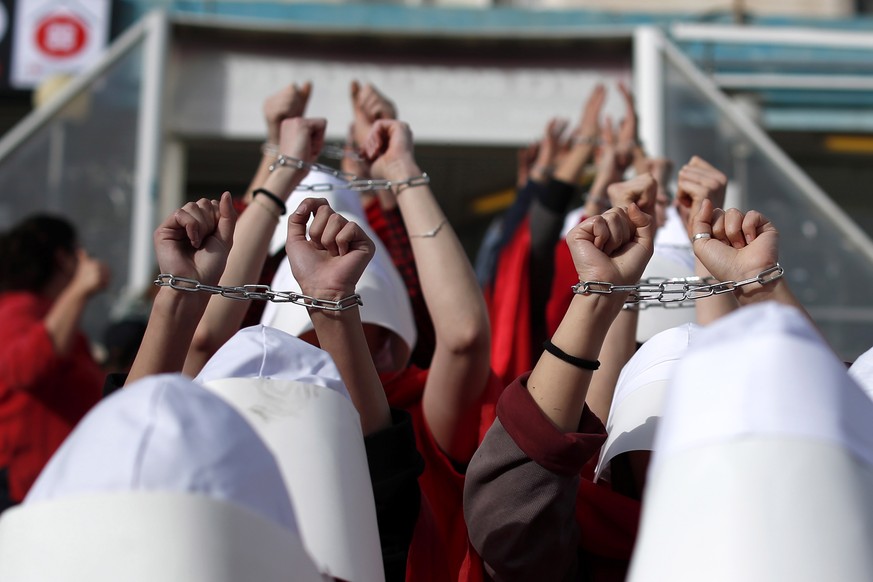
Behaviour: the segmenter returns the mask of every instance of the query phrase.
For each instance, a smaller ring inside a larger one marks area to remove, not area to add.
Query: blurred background
[[[308,115],[328,117],[329,140],[341,144],[351,120],[350,80],[373,83],[393,100],[415,134],[417,156],[472,259],[488,226],[515,199],[517,150],[540,137],[548,119],[557,115],[577,120],[589,91],[600,81],[611,89],[605,112],[620,119],[623,109],[615,84],[623,80],[633,86],[640,123],[640,138],[649,155],[668,155],[678,168],[696,153],[723,170],[731,180],[730,203],[760,210],[773,219],[783,235],[783,264],[795,290],[844,359],[850,360],[873,345],[873,187],[873,0],[426,0],[403,2],[269,2],[126,0],[0,0],[0,229],[39,209],[63,213],[75,222],[89,251],[111,264],[114,284],[90,306],[84,326],[93,337],[148,290],[155,272],[150,235],[160,219],[188,199],[243,193],[258,162],[265,131],[261,108],[264,98],[290,82],[314,82]]]

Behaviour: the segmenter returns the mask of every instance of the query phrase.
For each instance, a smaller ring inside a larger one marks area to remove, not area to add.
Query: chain
[[[322,148],[320,155],[330,159],[340,160],[347,158],[356,161],[364,161],[361,156],[353,151],[347,149],[343,146],[339,144],[325,144]],[[266,155],[271,155],[277,158],[280,154],[277,145],[265,141],[261,146],[261,152]]]
[[[274,171],[278,167],[291,167],[299,169],[306,169],[331,175],[344,181],[340,184],[324,183],[301,185],[296,186],[297,191],[324,192],[336,190],[347,190],[359,192],[365,192],[377,190],[389,190],[396,188],[411,187],[421,186],[430,184],[430,178],[425,172],[421,176],[413,177],[399,181],[394,181],[382,179],[358,179],[355,175],[316,163],[309,163],[299,159],[276,153],[275,147],[266,143],[261,146],[264,153],[277,155],[276,161],[268,167],[270,172]]]
[[[347,158],[357,162],[364,161],[362,157],[354,151],[348,150],[343,145],[333,144],[325,144],[322,148],[320,155],[331,159],[340,160]]]
[[[690,277],[686,278],[647,278],[634,285],[616,285],[607,282],[593,281],[580,282],[572,287],[572,292],[579,295],[596,294],[607,294],[628,292],[629,296],[625,301],[626,305],[634,305],[641,308],[660,304],[664,307],[682,307],[691,306],[695,300],[726,293],[732,292],[741,287],[755,283],[762,285],[778,280],[784,275],[784,269],[778,263],[774,266],[766,269],[754,277],[741,281],[710,282],[711,278]]]
[[[194,279],[179,277],[170,274],[162,273],[154,280],[154,285],[161,287],[169,287],[176,290],[186,292],[203,292],[215,295],[219,295],[235,300],[259,300],[277,303],[289,303],[327,311],[342,311],[350,309],[356,306],[364,306],[360,294],[354,294],[336,301],[324,300],[294,292],[275,291],[271,289],[269,285],[250,285],[223,287],[219,286],[205,285]]]
[[[350,181],[356,179],[356,175],[341,171],[328,166],[316,163],[310,163],[293,157],[285,156],[279,153],[275,162],[268,167],[269,171],[272,172],[279,167],[290,167],[298,169],[305,169],[331,175],[342,180]]]
[[[320,184],[298,185],[297,190],[317,192],[337,190],[347,190],[359,192],[364,192],[378,190],[387,190],[420,186],[426,185],[430,183],[430,178],[425,172],[421,176],[413,177],[405,180],[395,181],[380,179],[371,179],[351,180],[341,184],[334,184],[326,183]]]

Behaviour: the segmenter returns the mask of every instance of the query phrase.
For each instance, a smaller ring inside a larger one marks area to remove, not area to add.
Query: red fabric
[[[21,501],[48,460],[77,423],[100,398],[104,378],[101,370],[91,356],[86,338],[78,332],[70,352],[65,358],[57,355],[43,321],[51,306],[50,302],[31,293],[10,292],[0,295],[0,337],[4,338],[0,346],[0,467],[8,467],[10,494],[14,500]]]
[[[524,387],[529,374],[525,374],[505,389],[498,405],[498,413],[505,429],[522,451],[531,459],[547,469],[560,474],[580,473],[581,478],[576,497],[575,515],[580,533],[580,548],[585,554],[584,560],[595,582],[619,582],[625,580],[637,533],[641,507],[640,502],[613,491],[607,483],[593,483],[593,471],[598,458],[597,449],[605,442],[606,434],[602,422],[585,407],[577,433],[563,434],[545,417]],[[592,456],[592,444],[595,448]]]
[[[497,413],[505,430],[522,452],[539,465],[555,474],[572,475],[579,473],[587,462],[598,455],[600,448],[606,440],[606,431],[601,421],[585,405],[577,432],[563,433],[556,426],[543,412],[531,396],[526,387],[530,373],[525,373],[509,385],[504,391],[497,405]]]
[[[483,582],[481,559],[471,549],[463,512],[463,490],[465,477],[436,443],[424,418],[421,400],[428,372],[411,366],[398,376],[384,382],[387,398],[392,406],[405,409],[411,414],[416,437],[416,444],[425,461],[425,469],[419,480],[422,493],[422,507],[410,549],[407,570],[407,581],[430,580],[444,580],[442,570],[434,570],[430,564],[443,562],[449,580],[463,582]],[[496,398],[498,381],[495,376],[489,383],[484,400]]]
[[[546,307],[546,324],[549,337],[553,335],[568,309],[573,296],[571,289],[579,280],[569,249],[565,241],[561,240],[555,247],[554,270],[551,295]],[[584,215],[579,221],[585,220]]]
[[[368,222],[388,251],[394,264],[406,286],[410,301],[417,332],[417,339],[411,355],[411,363],[420,368],[429,368],[435,348],[435,331],[424,298],[413,253],[407,232],[398,208],[384,209],[375,197],[365,208]]]
[[[593,572],[593,579],[599,582],[617,582],[625,580],[636,537],[639,522],[641,506],[640,502],[615,492],[606,484],[596,484],[592,481],[583,477],[577,494],[575,513],[581,534],[580,545]]]
[[[492,332],[491,366],[503,386],[507,386],[516,378],[533,367],[530,345],[530,291],[528,281],[529,276],[530,242],[529,219],[525,218],[516,230],[512,238],[502,251],[499,258],[493,288],[489,294],[488,303]]]

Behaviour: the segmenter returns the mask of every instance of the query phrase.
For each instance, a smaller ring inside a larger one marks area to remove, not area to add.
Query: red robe
[[[493,289],[487,294],[492,325],[492,368],[505,387],[534,367],[530,348],[530,293],[529,280],[530,240],[529,222],[526,218],[519,226],[510,242],[501,252]],[[640,507],[639,502],[615,492],[607,485],[593,483],[593,464],[589,471],[583,473],[576,501],[576,520],[583,535],[580,544],[594,570],[598,581],[623,580],[632,552],[638,526]],[[568,247],[563,240],[556,245],[552,290],[546,308],[546,323],[549,336],[553,335],[568,309],[573,296],[571,288],[579,279]],[[496,416],[493,407],[483,411],[483,426],[486,430]],[[591,536],[586,532],[597,532]]]
[[[8,469],[9,486],[12,499],[19,502],[23,499],[45,464],[82,417],[101,398],[104,375],[91,356],[87,341],[83,334],[77,332],[70,352],[64,356],[58,355],[43,321],[51,306],[48,300],[28,292],[8,292],[0,296],[0,362],[0,466]]]
[[[422,494],[422,506],[410,548],[407,566],[407,578],[410,582],[433,581],[483,582],[484,578],[481,560],[470,545],[463,513],[463,493],[465,476],[436,443],[423,416],[422,397],[428,371],[410,367],[398,376],[386,381],[384,385],[391,406],[409,411],[412,416],[417,446],[425,461],[425,470],[419,478]],[[484,436],[483,427],[487,430],[494,418],[494,408],[502,386],[493,373],[481,402],[482,406],[479,440]]]

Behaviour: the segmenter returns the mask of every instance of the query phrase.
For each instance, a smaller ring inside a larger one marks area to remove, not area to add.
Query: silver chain
[[[778,264],[765,270],[754,277],[740,281],[711,282],[711,278],[690,277],[686,278],[647,278],[634,285],[615,285],[611,283],[598,281],[585,281],[572,286],[572,293],[580,295],[595,294],[630,293],[624,303],[644,308],[657,305],[665,307],[682,307],[691,306],[695,300],[731,292],[741,287],[755,283],[765,285],[781,278],[784,274],[784,268]]]
[[[279,153],[275,162],[268,167],[269,171],[272,172],[278,167],[290,167],[300,169],[307,169],[321,173],[331,175],[342,180],[351,181],[356,179],[356,175],[338,170],[331,167],[316,163],[310,163],[293,157],[285,156]]]
[[[363,161],[363,157],[351,150],[347,150],[342,144],[328,144],[323,145],[320,155],[327,158],[338,160],[346,158],[356,161]],[[277,145],[265,141],[261,146],[262,154],[271,155],[277,158],[280,154]]]
[[[359,294],[354,294],[336,301],[319,299],[299,293],[288,291],[274,291],[267,285],[219,286],[205,285],[194,279],[180,277],[170,274],[162,273],[154,280],[154,285],[161,287],[169,287],[176,290],[186,292],[203,292],[215,295],[219,295],[235,300],[259,300],[277,303],[291,303],[309,308],[313,308],[328,311],[342,311],[364,305]]]
[[[320,184],[299,185],[295,190],[304,191],[319,192],[337,190],[347,190],[359,192],[364,192],[378,190],[389,190],[403,186],[408,187],[424,186],[430,184],[430,178],[425,172],[421,176],[413,177],[405,180],[395,181],[380,179],[368,179],[352,180],[339,184],[324,183]]]
[[[278,167],[291,167],[299,169],[305,169],[330,175],[344,181],[340,184],[325,183],[302,185],[297,185],[296,191],[323,192],[338,190],[347,190],[359,192],[365,192],[377,190],[390,190],[401,186],[410,187],[422,186],[430,184],[430,178],[425,172],[421,176],[413,177],[399,181],[394,181],[382,179],[358,179],[355,175],[316,163],[309,163],[299,159],[278,154],[275,162],[269,166],[269,171],[273,171]],[[264,144],[261,149],[266,153],[272,153],[275,151],[268,146],[271,144]]]
[[[320,155],[331,159],[340,160],[347,158],[359,162],[364,160],[359,154],[338,144],[325,144],[322,148]]]

